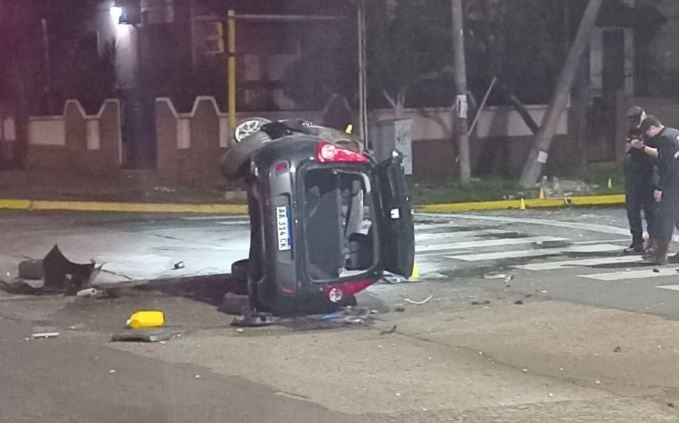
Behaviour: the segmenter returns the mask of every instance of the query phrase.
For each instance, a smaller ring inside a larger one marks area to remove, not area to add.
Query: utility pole
[[[236,118],[236,97],[237,99],[236,86],[236,29],[235,10],[229,10],[227,17],[227,31],[224,32],[227,37],[227,55],[228,89],[228,119],[231,130],[235,128],[237,119]]]
[[[375,146],[370,144],[368,138],[367,100],[367,73],[366,64],[367,60],[366,55],[366,15],[365,0],[359,0],[357,13],[358,29],[358,50],[359,84],[359,123],[360,135],[363,139],[366,145],[374,148]]]
[[[44,65],[45,81],[45,97],[47,108],[47,114],[54,113],[53,107],[52,90],[52,79],[51,70],[50,51],[48,31],[47,20],[46,18],[41,18],[41,26],[43,42]]]
[[[460,170],[460,179],[463,184],[468,183],[471,177],[470,152],[468,130],[468,117],[467,84],[464,43],[464,32],[462,0],[452,0],[452,17],[454,60],[454,74],[456,93],[456,100],[455,113],[456,118],[454,126],[458,149],[458,155]]]
[[[543,165],[547,162],[552,139],[555,133],[560,118],[568,102],[569,96],[582,56],[586,50],[602,4],[602,0],[590,0],[585,11],[576,35],[558,79],[554,93],[546,111],[543,121],[535,138],[535,144],[530,153],[524,168],[519,182],[523,188],[532,188],[541,174]]]

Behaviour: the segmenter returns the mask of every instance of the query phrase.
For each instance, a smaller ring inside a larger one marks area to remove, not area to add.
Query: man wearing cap
[[[625,150],[626,151],[624,168],[625,172],[626,208],[632,239],[631,245],[623,251],[627,254],[644,254],[643,227],[641,213],[643,208],[649,239],[646,247],[649,252],[655,248],[655,234],[657,223],[657,208],[652,196],[655,188],[655,175],[656,159],[631,146],[632,140],[643,140],[643,134],[639,127],[646,116],[643,109],[637,105],[628,110],[627,115],[630,124]]]
[[[677,220],[677,210],[679,210],[679,130],[664,126],[655,116],[647,116],[642,123],[640,129],[646,137],[648,145],[639,139],[631,140],[630,146],[658,160],[658,169],[660,180],[653,194],[654,200],[659,203],[658,225],[656,234],[657,240],[657,247],[654,255],[651,259],[652,264],[665,264],[667,260],[667,251],[672,238],[673,230]],[[651,143],[655,147],[650,147]]]

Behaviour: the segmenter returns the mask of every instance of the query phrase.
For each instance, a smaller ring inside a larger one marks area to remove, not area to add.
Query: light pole
[[[452,16],[454,59],[454,76],[456,92],[456,119],[454,127],[457,141],[460,172],[460,179],[462,183],[468,183],[471,177],[470,155],[468,128],[467,82],[464,43],[464,33],[462,0],[452,0]]]

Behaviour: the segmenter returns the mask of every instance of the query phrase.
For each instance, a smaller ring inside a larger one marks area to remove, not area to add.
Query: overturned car
[[[222,160],[222,168],[226,178],[243,180],[247,188],[251,233],[249,258],[232,264],[232,276],[242,292],[248,294],[251,307],[256,310],[286,315],[326,311],[355,301],[354,295],[382,278],[385,271],[408,277],[412,274],[414,262],[414,239],[413,218],[404,175],[401,154],[396,151],[386,160],[378,162],[364,147],[362,141],[337,130],[316,126],[304,121],[290,120],[266,123],[228,150]]]

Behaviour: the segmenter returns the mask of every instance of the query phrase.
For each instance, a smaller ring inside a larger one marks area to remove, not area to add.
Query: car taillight
[[[284,294],[289,294],[287,295],[294,294],[294,293],[296,289],[295,284],[290,282],[286,282],[281,284],[281,289]]]
[[[316,157],[319,162],[326,163],[338,163],[342,162],[357,163],[367,163],[368,159],[363,155],[357,152],[338,147],[332,144],[325,142],[323,142],[318,145],[316,152]]]
[[[278,174],[283,173],[288,171],[288,163],[283,161],[281,162],[279,162],[274,165],[275,172]]]
[[[376,281],[371,279],[368,279],[338,284],[329,284],[324,287],[324,292],[326,296],[332,302],[339,302],[345,297],[354,295],[371,285]]]

